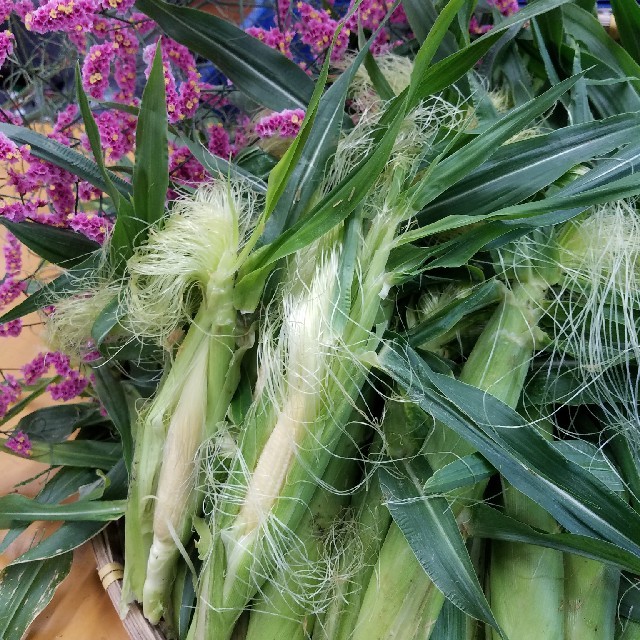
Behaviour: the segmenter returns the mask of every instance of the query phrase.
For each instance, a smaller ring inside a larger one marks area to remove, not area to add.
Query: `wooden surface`
[[[26,636],[26,640],[129,640],[108,596],[104,591],[97,575],[95,559],[90,544],[86,544],[75,551],[71,573],[58,589],[51,603],[34,623]],[[0,338],[0,368],[6,370],[17,369],[45,348],[39,336],[39,326],[23,329],[22,335],[17,338]],[[0,495],[15,491],[14,486],[46,469],[46,465],[22,459],[0,452]],[[35,524],[5,552],[0,555],[0,569],[46,534],[46,529]],[[35,481],[19,488],[20,493],[31,496],[37,492],[41,482]],[[48,395],[38,399],[33,408],[45,405]],[[3,243],[4,233],[0,230],[0,243]],[[36,317],[26,322],[38,323]],[[8,638],[4,640],[20,640]]]

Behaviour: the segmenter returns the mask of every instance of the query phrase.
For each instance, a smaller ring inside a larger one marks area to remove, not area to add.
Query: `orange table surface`
[[[59,587],[51,603],[34,622],[24,638],[28,640],[128,640],[128,636],[97,575],[96,564],[90,544],[85,544],[74,552],[74,560],[70,574]],[[44,349],[39,333],[39,326],[25,328],[19,338],[0,338],[0,368],[7,371],[18,368]],[[0,453],[0,496],[16,490],[15,485],[34,476],[46,468],[44,464],[15,457],[6,453]],[[0,554],[0,570],[43,535],[44,528],[34,524],[29,531],[10,546],[6,553]],[[35,481],[17,488],[19,492],[31,496],[37,492],[42,481]],[[43,396],[34,403],[32,409],[47,404],[47,397]],[[0,247],[4,242],[4,233],[0,230]],[[28,320],[37,324],[39,318],[33,317]],[[6,638],[5,640],[21,640],[17,638]]]

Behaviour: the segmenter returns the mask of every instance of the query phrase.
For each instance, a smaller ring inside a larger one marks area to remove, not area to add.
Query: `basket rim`
[[[120,607],[122,592],[122,579],[123,561],[117,534],[117,526],[109,525],[92,538],[91,543],[96,562],[98,575],[116,611],[120,612]],[[130,603],[125,618],[121,616],[122,624],[131,640],[166,640],[165,636],[154,626],[147,621],[137,603]]]

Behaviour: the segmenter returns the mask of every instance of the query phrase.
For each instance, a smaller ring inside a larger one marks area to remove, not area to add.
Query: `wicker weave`
[[[101,578],[108,594],[115,608],[119,610],[122,590],[122,579],[113,579],[114,574],[119,575],[117,567],[121,566],[122,561],[115,528],[109,527],[93,538],[92,545],[96,559],[98,572],[104,574],[103,568],[107,567],[107,574]],[[131,640],[166,640],[161,632],[150,624],[144,617],[140,609],[136,604],[132,604],[126,617],[121,621]],[[109,567],[114,567],[113,571],[109,571]]]

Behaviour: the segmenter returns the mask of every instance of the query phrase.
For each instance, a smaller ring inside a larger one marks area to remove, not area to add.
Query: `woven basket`
[[[109,526],[92,539],[92,545],[97,564],[98,575],[115,608],[119,610],[122,591],[122,585],[123,569],[118,532],[116,527]],[[137,604],[133,603],[130,607],[128,613],[122,622],[125,629],[132,640],[165,640],[165,636],[155,627],[146,620]]]

